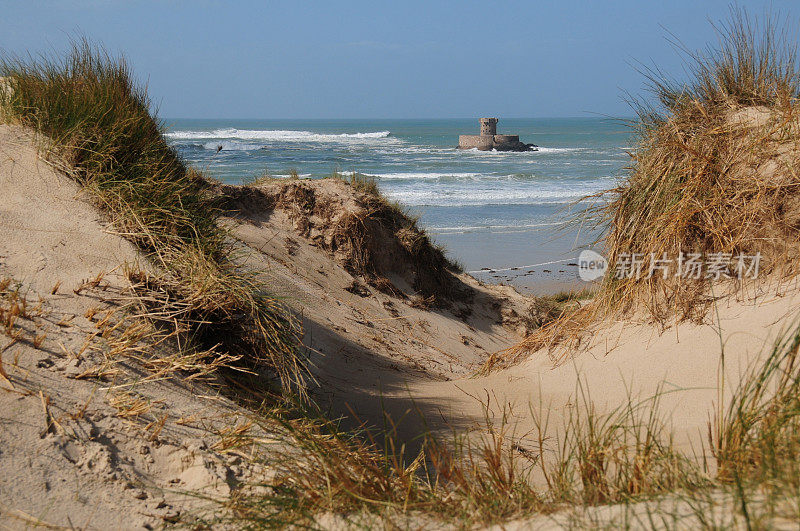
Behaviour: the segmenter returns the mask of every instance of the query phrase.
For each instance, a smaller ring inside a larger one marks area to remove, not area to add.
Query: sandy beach
[[[477,279],[488,283],[509,285],[526,295],[550,295],[565,291],[579,291],[589,286],[578,277],[577,260],[579,252],[599,237],[599,233],[586,233],[571,227],[567,228],[551,226],[534,229],[500,232],[447,234],[434,232],[432,236],[436,242],[444,246],[450,256],[456,257],[466,270]]]

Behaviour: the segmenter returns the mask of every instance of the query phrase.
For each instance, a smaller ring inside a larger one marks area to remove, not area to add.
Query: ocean
[[[523,142],[539,145],[538,152],[484,152],[456,149],[459,134],[478,134],[478,119],[404,120],[214,120],[192,119],[166,120],[168,140],[190,164],[227,183],[238,184],[268,173],[272,177],[287,177],[292,169],[304,178],[322,178],[334,172],[355,172],[374,177],[383,193],[420,217],[420,223],[447,251],[448,255],[481,280],[513,284],[523,291],[546,293],[578,285],[575,262],[579,250],[589,246],[602,233],[583,219],[581,198],[614,187],[629,161],[627,153],[631,133],[623,119],[599,118],[554,118],[546,119],[500,119],[498,134],[518,134]]]

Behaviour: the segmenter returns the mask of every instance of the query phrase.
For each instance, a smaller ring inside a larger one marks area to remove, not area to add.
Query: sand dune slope
[[[320,383],[317,395],[328,400],[335,414],[354,415],[377,426],[389,415],[407,439],[426,429],[442,432],[485,426],[486,415],[498,417],[509,410],[521,445],[531,445],[535,436],[531,410],[550,412],[552,430],[559,428],[567,406],[586,393],[600,413],[662,393],[660,410],[674,426],[678,445],[697,447],[704,442],[709,420],[715,414],[720,388],[728,399],[745,371],[753,367],[785,330],[793,328],[800,296],[796,282],[761,286],[759,295],[749,292],[721,299],[704,324],[686,322],[665,328],[634,316],[622,322],[600,323],[579,351],[551,353],[562,358],[557,365],[546,351],[536,352],[519,365],[478,377],[473,376],[489,355],[514,345],[525,332],[521,320],[537,318],[529,300],[506,287],[482,285],[464,274],[457,278],[472,295],[446,309],[418,309],[407,299],[380,292],[341,266],[335,253],[323,251],[286,209],[266,199],[267,208],[242,209],[232,220],[236,236],[252,251],[247,263],[262,272],[267,283],[304,317],[306,338]],[[351,194],[344,182],[330,179],[306,184],[321,198],[335,196],[338,205],[345,205]],[[279,195],[284,184],[269,183],[261,188],[267,198]],[[723,348],[725,356],[725,378],[720,377]],[[351,291],[354,281],[362,286],[356,294]]]
[[[469,378],[490,355],[515,345],[537,317],[530,299],[505,286],[486,286],[465,274],[451,274],[455,295],[440,307],[420,307],[418,296],[407,280],[414,263],[404,263],[389,274],[393,287],[383,291],[370,284],[370,279],[348,268],[339,253],[324,249],[326,223],[313,219],[309,223],[323,226],[316,238],[307,228],[309,216],[292,216],[296,203],[276,204],[275,197],[283,194],[286,187],[300,186],[307,190],[303,197],[313,194],[317,205],[329,203],[332,212],[358,211],[353,190],[339,178],[326,180],[270,183],[249,191],[263,196],[238,207],[231,220],[234,234],[246,248],[246,265],[258,271],[271,292],[280,296],[302,316],[305,334],[304,342],[309,352],[318,385],[314,388],[317,399],[337,415],[352,416],[373,426],[384,426],[384,413],[391,416],[403,437],[412,437],[424,428],[423,416],[434,423],[427,427],[449,428],[437,421],[442,403],[428,403],[425,396],[410,396],[407,389],[420,385],[433,386],[456,379]],[[462,419],[450,418],[457,425],[469,421],[469,414]]]
[[[676,446],[700,457],[707,442],[708,424],[718,412],[718,397],[723,395],[726,406],[742,377],[768,355],[774,343],[788,333],[792,333],[799,324],[800,292],[796,280],[770,290],[755,298],[730,298],[720,301],[717,309],[704,324],[685,322],[665,329],[647,322],[638,323],[633,319],[600,327],[592,335],[590,343],[578,352],[568,353],[566,359],[555,365],[546,351],[535,352],[521,364],[483,376],[438,383],[421,383],[409,388],[410,394],[441,405],[443,413],[452,417],[467,415],[476,416],[485,411],[497,420],[503,411],[512,412],[509,422],[517,435],[521,446],[538,450],[537,431],[532,420],[532,411],[541,418],[550,416],[549,437],[563,431],[563,420],[568,414],[566,410],[577,403],[584,407],[584,397],[589,397],[599,415],[629,404],[659,396],[661,413],[674,433]]]
[[[0,310],[4,323],[10,311],[18,313],[12,327],[0,329],[0,357],[8,379],[0,376],[0,527],[11,529],[30,527],[93,529],[151,529],[209,506],[190,492],[223,497],[256,470],[232,464],[234,457],[210,450],[220,428],[239,424],[245,413],[206,385],[162,379],[148,379],[149,373],[128,359],[108,364],[109,344],[99,335],[101,318],[119,305],[118,295],[127,284],[121,273],[123,265],[146,265],[135,249],[102,221],[97,210],[82,198],[77,184],[39,160],[33,136],[22,128],[0,125],[0,285]],[[140,415],[131,410],[132,405],[141,408]],[[22,300],[28,300],[25,309],[19,309]]]

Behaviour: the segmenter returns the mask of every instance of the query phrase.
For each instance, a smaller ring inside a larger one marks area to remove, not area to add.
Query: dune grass
[[[703,52],[684,51],[688,78],[683,82],[671,80],[657,70],[645,69],[652,102],[633,102],[639,117],[633,125],[635,133],[632,167],[628,178],[610,194],[610,202],[599,211],[601,222],[610,227],[605,241],[609,262],[615,265],[624,253],[641,253],[645,272],[653,261],[665,256],[676,260],[681,254],[699,253],[704,257],[716,253],[733,256],[763,254],[762,273],[795,273],[793,248],[800,238],[792,201],[797,193],[796,165],[800,160],[796,146],[800,138],[797,109],[800,92],[800,66],[797,62],[797,36],[789,21],[772,16],[756,20],[741,9],[733,8],[728,20],[715,26],[720,44]],[[708,310],[710,278],[690,279],[680,277],[614,278],[613,273],[605,278],[597,300],[612,309],[644,305],[656,319],[669,319],[677,312],[680,319],[700,316]]]
[[[161,293],[161,307],[149,315],[161,317],[161,323],[180,323],[189,338],[205,348],[211,347],[259,365],[267,365],[279,378],[284,391],[303,394],[305,372],[299,353],[299,330],[296,322],[252,275],[234,265],[228,236],[219,223],[220,213],[208,191],[206,182],[196,171],[189,169],[163,138],[161,127],[144,88],[136,84],[124,58],[115,57],[85,41],[76,42],[64,59],[2,57],[0,71],[9,88],[3,103],[6,116],[40,132],[46,156],[82,186],[121,234],[138,246],[160,270],[158,278],[135,278],[135,286],[147,286],[149,296]]]
[[[480,429],[443,440],[428,432],[419,454],[409,455],[392,434],[377,442],[369,432],[345,432],[317,411],[271,407],[251,419],[276,438],[266,445],[250,440],[245,442],[246,452],[275,473],[260,483],[243,486],[235,498],[225,502],[234,511],[199,518],[208,525],[224,523],[253,527],[340,525],[429,528],[446,524],[465,529],[517,520],[555,523],[569,527],[756,528],[790,525],[800,517],[800,366],[797,362],[800,340],[800,325],[780,338],[737,386],[721,418],[709,420],[707,435],[691,442],[696,454],[687,455],[676,447],[666,413],[660,405],[664,390],[641,400],[631,397],[617,408],[602,414],[596,410],[591,392],[578,379],[571,404],[556,416],[544,403],[530,409],[535,428],[522,440],[509,420],[517,416],[506,407],[496,417],[488,414]],[[289,457],[282,448],[293,448]]]
[[[406,255],[407,267],[415,269],[414,288],[418,294],[418,302],[422,307],[445,306],[464,297],[465,293],[453,274],[463,272],[462,265],[448,258],[443,246],[437,245],[419,224],[419,217],[404,206],[387,198],[381,191],[375,178],[356,172],[343,173],[336,171],[329,178],[342,180],[358,193],[359,202],[363,205],[364,215],[359,218],[351,217],[339,228],[341,237],[347,240],[361,258],[357,270],[372,273],[376,272],[376,257],[383,252],[388,240],[396,240],[400,245],[401,255]],[[380,285],[392,285],[385,277],[376,287],[385,291],[400,293],[392,287],[387,290]]]
[[[610,265],[591,302],[572,309],[536,332],[504,356],[491,359],[486,369],[513,364],[539,349],[546,349],[557,363],[570,349],[579,348],[588,332],[605,319],[637,312],[665,326],[685,319],[703,321],[717,297],[738,292],[753,293],[770,281],[779,282],[797,274],[797,245],[800,240],[800,217],[797,170],[800,161],[800,65],[797,61],[797,33],[790,20],[771,15],[758,19],[734,6],[727,20],[715,26],[719,44],[697,53],[675,44],[685,60],[686,79],[673,80],[657,68],[643,68],[648,90],[646,98],[630,100],[638,117],[630,123],[634,134],[631,150],[631,164],[618,187],[587,199],[592,202],[586,211],[605,232],[599,244]],[[726,271],[718,278],[702,270],[697,279],[683,266],[693,255],[704,264],[714,256],[725,263]],[[745,260],[760,256],[758,278],[737,277],[738,258]],[[642,274],[618,275],[616,267],[635,254]],[[656,267],[665,259],[671,268],[666,276]]]
[[[769,490],[779,485],[781,489],[791,487],[792,492],[800,492],[800,411],[800,367],[798,356],[800,349],[800,332],[796,331],[777,343],[763,363],[752,370],[746,379],[738,386],[729,407],[723,414],[716,434],[712,434],[713,448],[719,464],[719,478],[732,483],[755,482]]]
[[[337,172],[332,173],[331,177],[341,179],[350,184],[352,188],[360,192],[374,196],[383,197],[378,187],[377,182],[374,178],[357,172]],[[397,208],[401,208],[398,204]]]

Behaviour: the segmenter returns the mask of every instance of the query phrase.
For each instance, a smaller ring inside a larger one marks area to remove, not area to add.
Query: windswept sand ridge
[[[98,318],[121,302],[114,296],[127,285],[121,271],[123,264],[143,265],[143,259],[127,241],[114,234],[92,206],[82,199],[78,185],[40,160],[31,133],[17,126],[0,126],[0,279],[9,277],[22,284],[30,318],[17,317],[15,330],[23,332],[16,343],[4,335],[0,337],[2,361],[11,383],[0,377],[0,524],[15,529],[38,525],[85,529],[152,529],[182,514],[201,511],[206,501],[180,492],[197,491],[210,496],[227,496],[235,485],[255,472],[252,467],[208,449],[218,440],[214,431],[240,423],[244,412],[206,386],[163,379],[136,384],[148,375],[129,361],[107,365],[103,353],[108,349],[99,333]],[[124,417],[119,409],[136,402],[150,410],[140,416]],[[143,429],[148,422],[166,418],[157,435]],[[85,376],[97,370],[110,371],[106,382]],[[95,287],[87,287],[85,282],[101,278]],[[43,339],[37,347],[31,341],[35,336]]]

